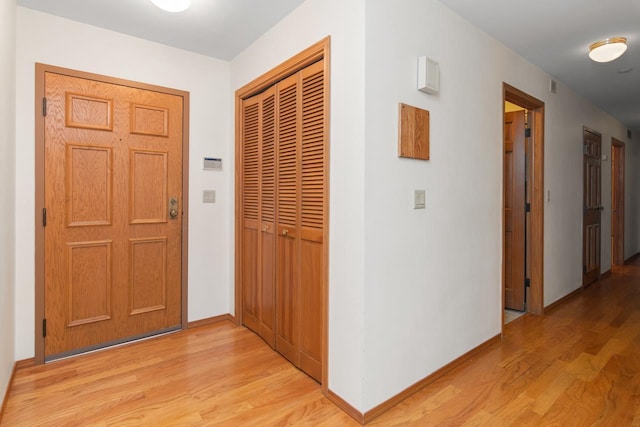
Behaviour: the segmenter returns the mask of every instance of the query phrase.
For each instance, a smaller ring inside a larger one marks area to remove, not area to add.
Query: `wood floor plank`
[[[359,424],[323,396],[317,383],[295,368],[250,331],[225,321],[43,365],[20,368],[16,373],[1,425],[10,427],[67,426],[277,426],[283,425],[354,426]],[[543,316],[528,315],[506,326],[502,339],[450,371],[371,422],[371,426],[577,426],[588,425],[640,427],[640,257],[633,264],[615,269],[610,276],[598,282]]]

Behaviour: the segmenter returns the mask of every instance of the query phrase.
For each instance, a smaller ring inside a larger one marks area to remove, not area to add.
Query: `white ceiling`
[[[190,8],[183,12],[171,13],[160,10],[148,0],[17,0],[18,5],[115,31],[224,60],[231,60],[275,24],[304,2],[304,0],[192,0]]]
[[[631,128],[640,129],[640,0],[440,0],[446,5],[521,55],[602,108]],[[171,14],[159,10],[147,0],[17,0],[18,5],[30,8],[225,60],[233,58],[305,0],[192,0],[192,7],[183,13]],[[620,59],[608,64],[596,64],[587,58],[588,46],[595,41],[614,36],[628,37],[629,49]],[[621,75],[618,70],[633,68],[631,72]]]
[[[623,122],[627,127],[640,129],[640,0],[440,0],[446,5],[522,56]],[[610,63],[601,64],[591,61],[587,55],[589,45],[599,40],[624,35],[628,40],[628,51],[620,58]],[[618,71],[633,68],[631,72],[622,75]]]

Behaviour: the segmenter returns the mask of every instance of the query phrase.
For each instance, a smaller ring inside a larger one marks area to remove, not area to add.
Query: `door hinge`
[[[42,115],[46,117],[47,113],[47,98],[45,97],[43,97],[42,102]]]
[[[42,213],[42,223],[43,227],[46,227],[47,223],[47,209],[45,208],[43,208]]]
[[[589,145],[585,144],[583,146],[583,154],[588,154],[588,146]]]
[[[531,212],[531,204],[529,203],[525,203],[525,212],[527,213]]]
[[[530,138],[531,136],[531,128],[525,128],[525,138]]]
[[[46,337],[47,333],[46,324],[47,326],[46,319],[47,318],[43,318],[42,325],[42,331],[43,337]]]
[[[527,288],[531,286],[531,282],[530,278],[525,278],[524,281],[525,288]]]

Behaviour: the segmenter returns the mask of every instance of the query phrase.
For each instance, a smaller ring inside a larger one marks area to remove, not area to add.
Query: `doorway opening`
[[[543,228],[544,206],[544,103],[537,99],[505,83],[503,83],[503,224],[502,235],[503,239],[502,304],[503,325],[526,313],[543,314]]]

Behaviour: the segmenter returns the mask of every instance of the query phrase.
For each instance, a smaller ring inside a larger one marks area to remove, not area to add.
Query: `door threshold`
[[[178,325],[173,327],[167,328],[152,332],[137,335],[97,345],[85,347],[80,349],[65,352],[50,356],[45,357],[45,363],[53,362],[71,358],[78,356],[115,348],[134,343],[147,340],[158,337],[175,333],[181,331],[182,327]]]
[[[505,325],[523,316],[528,312],[524,311],[520,311],[508,309],[504,309],[504,323]]]

